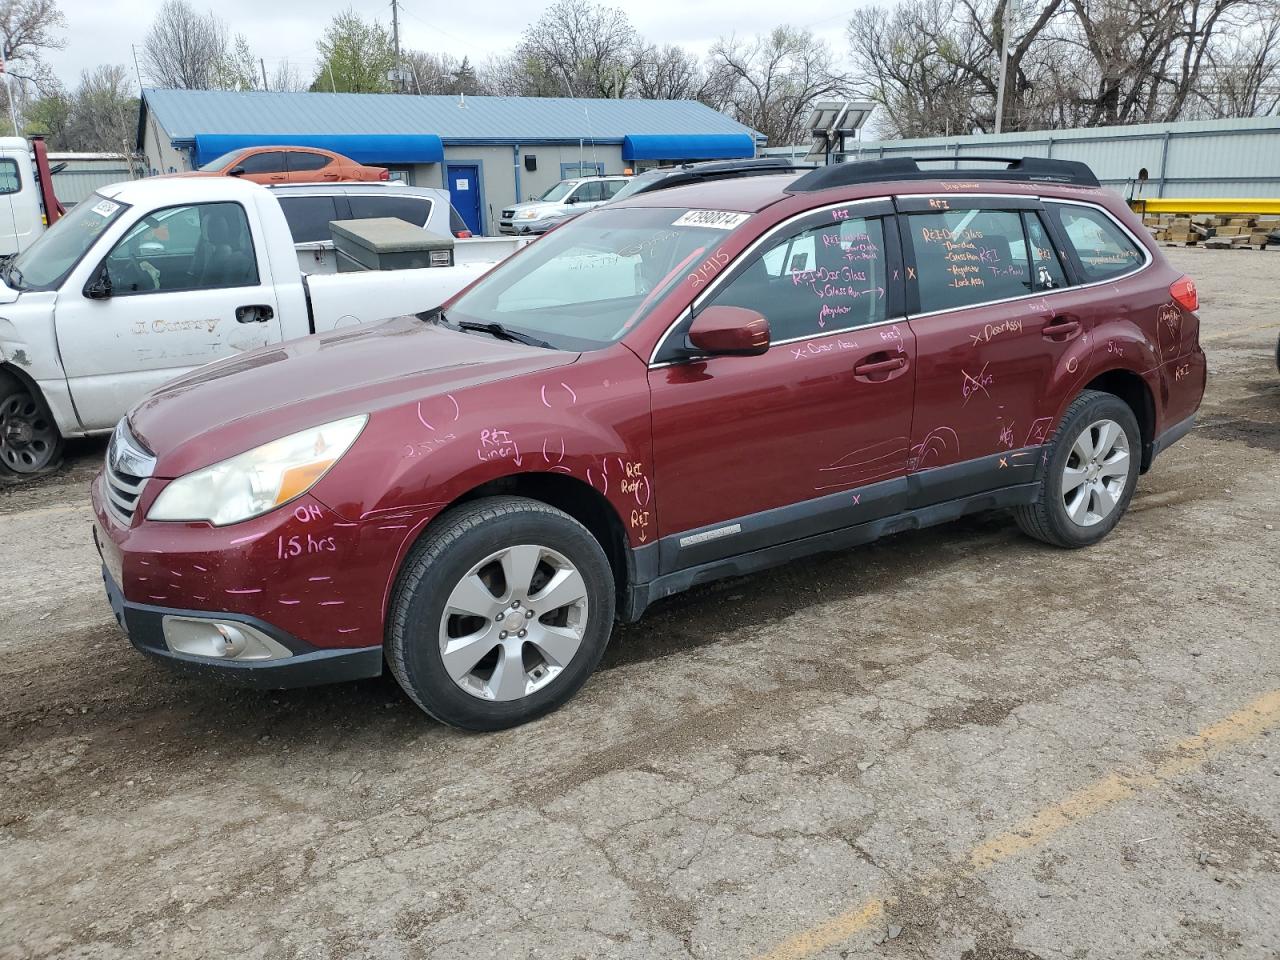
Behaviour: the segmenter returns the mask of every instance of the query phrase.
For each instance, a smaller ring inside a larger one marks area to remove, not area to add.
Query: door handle
[[[247,305],[238,307],[235,311],[236,320],[240,323],[246,323],[257,322],[264,323],[273,318],[274,314],[273,308],[269,305]]]
[[[1060,341],[1069,339],[1080,333],[1081,325],[1079,321],[1062,315],[1054,315],[1043,329],[1042,334],[1045,338]]]
[[[887,373],[904,368],[907,362],[901,355],[887,359],[878,361],[865,361],[856,365],[853,369],[855,376],[864,377],[883,373]]]

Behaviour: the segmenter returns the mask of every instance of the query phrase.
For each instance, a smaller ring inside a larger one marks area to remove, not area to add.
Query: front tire
[[[596,538],[570,515],[538,501],[517,497],[491,497],[464,504],[439,518],[407,558],[393,594],[386,640],[386,656],[391,671],[407,694],[425,711],[444,723],[470,730],[496,730],[519,725],[559,707],[577,692],[597,665],[607,645],[614,620],[615,586],[607,558]]]
[[[30,479],[52,472],[61,463],[64,441],[52,416],[42,397],[14,376],[0,371],[0,474],[10,479]]]
[[[1134,413],[1126,403],[1110,393],[1085,390],[1070,404],[1050,444],[1048,460],[1037,501],[1013,509],[1019,528],[1029,536],[1063,548],[1078,548],[1093,545],[1107,536],[1126,511],[1135,490],[1141,459],[1141,434]]]

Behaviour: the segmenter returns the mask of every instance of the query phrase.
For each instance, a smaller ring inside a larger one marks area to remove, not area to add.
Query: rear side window
[[[916,263],[915,270],[920,312],[956,309],[980,303],[1026,295],[1034,288],[1019,212],[984,209],[958,209],[937,213],[909,214],[906,219]]]
[[[399,196],[373,196],[352,194],[348,197],[352,218],[358,219],[388,217],[400,219],[424,228],[430,216],[431,201],[422,198]]]
[[[315,196],[293,197],[283,196],[279,201],[296,244],[331,240],[330,222],[339,219],[334,198],[329,196]]]
[[[619,180],[602,181],[603,198],[607,200],[612,199],[625,184],[627,181]]]
[[[1064,269],[1055,250],[1044,224],[1037,213],[1030,211],[1024,211],[1023,218],[1027,238],[1030,243],[1030,257],[1034,289],[1038,291],[1056,289],[1067,286],[1067,280]]]
[[[1045,206],[1057,217],[1087,281],[1102,281],[1128,273],[1140,266],[1144,260],[1142,251],[1107,214],[1093,207],[1050,203]]]
[[[331,158],[321,154],[306,152],[291,152],[287,155],[289,170],[294,171],[311,171],[318,170],[330,164]]]
[[[748,308],[761,314],[769,321],[771,339],[775,342],[822,335],[881,322],[887,318],[886,265],[882,219],[855,217],[833,223],[829,221],[793,233],[767,247],[713,299],[712,303]]]

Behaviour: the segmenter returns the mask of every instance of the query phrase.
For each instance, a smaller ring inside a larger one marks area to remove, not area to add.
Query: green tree
[[[62,89],[55,89],[37,98],[28,104],[23,113],[22,136],[41,135],[46,137],[49,148],[56,150],[67,150],[75,148],[69,135],[72,123],[73,103]]]
[[[388,74],[396,67],[390,31],[377,21],[366,21],[350,7],[331,21],[322,39],[316,42],[321,64],[310,89],[317,91],[384,93],[393,89]]]

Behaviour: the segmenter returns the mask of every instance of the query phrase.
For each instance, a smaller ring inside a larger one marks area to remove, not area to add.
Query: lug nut
[[[524,638],[527,634],[527,629],[521,629],[517,635],[520,638]]]
[[[518,600],[513,600],[511,604],[512,609],[517,609],[521,606]]]
[[[495,620],[500,621],[504,620],[504,614],[502,613],[498,613],[495,618]]]
[[[502,639],[506,639],[508,635],[509,634],[505,631],[500,631],[499,637],[500,641]]]

